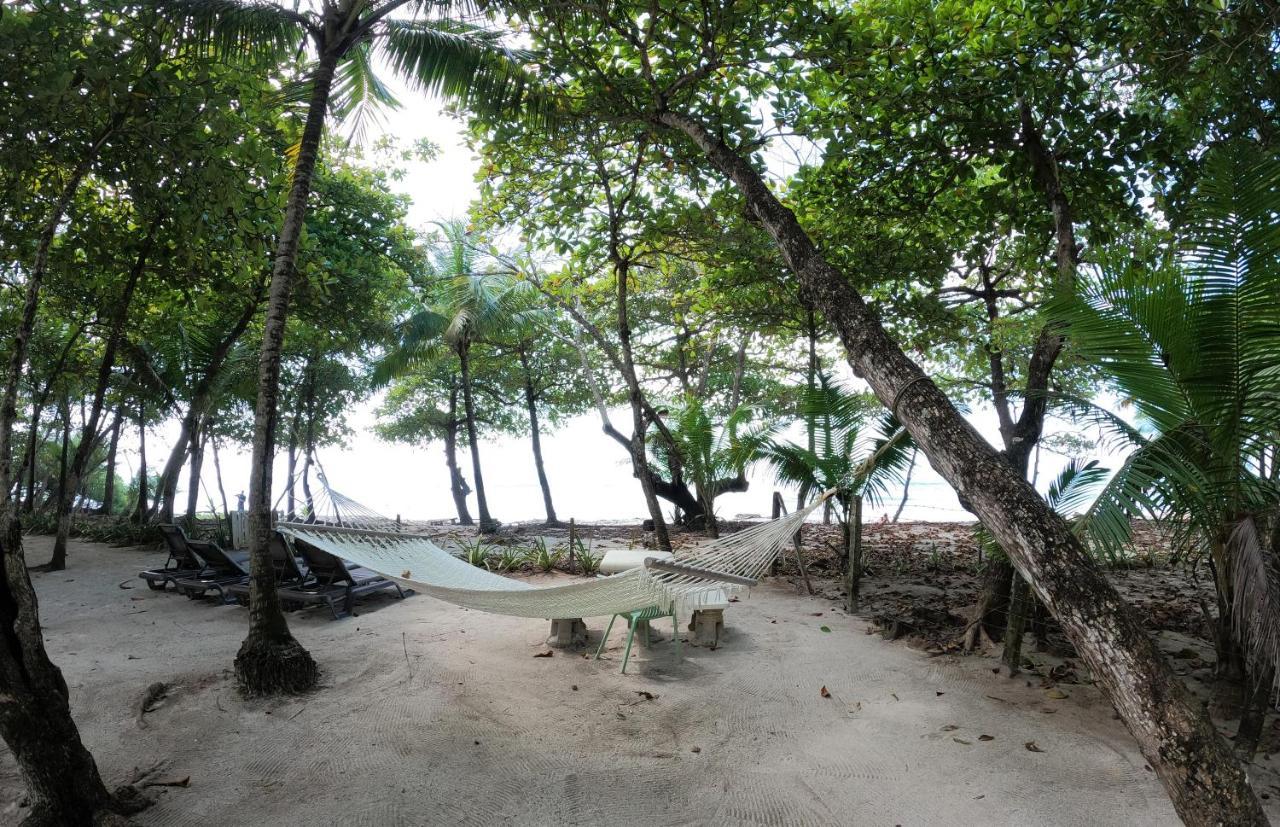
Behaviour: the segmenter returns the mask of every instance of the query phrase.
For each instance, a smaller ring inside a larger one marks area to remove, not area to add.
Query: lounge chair
[[[177,579],[198,577],[206,568],[206,562],[191,549],[190,540],[182,527],[171,524],[162,524],[158,526],[169,555],[163,568],[140,571],[138,576],[146,581],[150,589],[161,591],[165,590],[169,583],[176,582]]]
[[[308,585],[314,582],[314,578],[304,568],[301,560],[297,555],[290,540],[278,532],[273,532],[268,548],[278,588],[288,588]],[[236,601],[244,605],[248,604],[250,589],[250,582],[234,583],[226,588],[228,595]]]
[[[202,571],[193,576],[174,579],[178,591],[193,599],[201,598],[211,591],[215,592],[223,604],[234,600],[227,591],[233,585],[247,583],[249,572],[242,555],[229,553],[213,542],[189,540],[188,545],[195,555],[204,560],[206,566]]]
[[[282,601],[299,605],[322,604],[328,607],[334,619],[350,616],[356,597],[385,589],[395,589],[398,598],[404,599],[405,593],[398,584],[368,569],[357,567],[352,568],[342,559],[302,541],[295,540],[292,547],[302,554],[311,580],[299,585],[282,587],[277,590]]]

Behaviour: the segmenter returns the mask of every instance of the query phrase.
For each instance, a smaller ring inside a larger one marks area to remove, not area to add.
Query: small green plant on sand
[[[513,571],[521,567],[525,560],[525,555],[521,554],[519,550],[514,548],[503,548],[496,558],[495,565],[496,570],[503,572],[508,572]]]
[[[564,555],[563,550],[553,550],[549,548],[545,538],[539,537],[534,540],[532,547],[527,551],[525,559],[536,568],[544,572],[549,572],[553,570]]]
[[[580,548],[576,553],[575,559],[583,575],[591,576],[598,573],[604,554],[593,555],[584,548]]]
[[[460,545],[464,558],[469,564],[481,568],[490,568],[492,549],[480,540],[476,539],[472,541],[461,541]]]

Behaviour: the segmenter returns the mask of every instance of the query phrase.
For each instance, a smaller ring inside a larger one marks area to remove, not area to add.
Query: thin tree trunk
[[[212,450],[212,455],[214,463],[216,481],[224,511],[224,515],[227,525],[227,537],[233,537],[231,513],[229,509],[229,505],[224,486],[218,450],[218,442],[216,436],[210,433],[210,446]]]
[[[473,474],[476,481],[475,490],[479,516],[479,529],[482,534],[497,531],[498,525],[489,512],[482,473],[478,444],[478,437],[471,386],[469,355],[469,343],[463,343],[457,348],[461,369],[461,379],[466,427],[468,436]]]
[[[1109,697],[1166,788],[1179,815],[1189,824],[1265,825],[1268,819],[1237,760],[1202,708],[1174,674],[1139,621],[1062,518],[1054,513],[1026,481],[979,436],[937,387],[890,338],[847,277],[826,260],[790,211],[776,199],[757,170],[696,120],[665,109],[655,116],[657,122],[682,132],[703,150],[710,162],[734,183],[814,302],[834,326],[845,347],[851,367],[902,420],[933,467],[964,497],[1059,623]]]
[[[187,525],[194,531],[196,521],[201,481],[201,473],[204,453],[208,439],[207,424],[205,422],[204,429],[197,431],[196,439],[192,442],[186,514]]]
[[[309,446],[304,446],[303,470],[301,476],[301,482],[307,515],[306,522],[310,523],[318,520],[312,491],[309,482],[309,476],[312,463],[312,453]]]
[[[458,524],[468,526],[475,524],[469,512],[467,498],[471,491],[459,467],[457,457],[457,441],[460,422],[457,411],[459,390],[456,382],[451,382],[449,399],[448,420],[444,432],[444,446],[445,458],[450,477],[450,487],[458,518]]]
[[[671,543],[661,508],[658,502],[653,478],[648,464],[645,441],[646,427],[640,387],[633,359],[628,309],[628,268],[611,244],[617,295],[617,325],[624,378],[627,384],[628,398],[631,407],[633,431],[629,443],[634,473],[640,481],[655,535],[655,543],[660,550],[671,550]]]
[[[909,488],[917,458],[918,453],[918,449],[913,449],[904,481],[903,493],[898,507],[893,515],[892,522],[897,523],[909,499]]]
[[[181,429],[161,473],[156,500],[150,516],[159,522],[166,523],[172,522],[178,481],[198,421],[207,414],[214,401],[217,380],[220,375],[233,348],[255,316],[260,297],[255,296],[231,328],[216,345],[210,356],[209,361],[192,390],[190,402],[181,422]]]
[[[57,527],[52,558],[44,568],[52,571],[65,569],[67,545],[71,528],[73,500],[88,467],[89,460],[98,442],[98,428],[117,353],[135,291],[145,272],[149,255],[161,220],[155,219],[150,225],[130,271],[115,309],[99,367],[89,412],[84,421],[79,441],[65,486],[60,486]]]
[[[139,523],[143,522],[147,513],[148,495],[148,481],[146,457],[146,439],[145,406],[140,401],[138,417],[139,439],[139,456],[138,489],[133,511],[130,518],[132,522]]]
[[[296,515],[295,484],[297,457],[298,446],[297,441],[296,419],[291,425],[289,436],[287,471],[288,477],[286,487],[286,512],[288,520],[293,521]]]
[[[275,574],[269,555],[271,531],[271,487],[282,351],[297,250],[304,223],[310,188],[320,146],[331,86],[349,34],[330,32],[328,22],[317,65],[311,79],[312,88],[307,117],[298,150],[284,218],[274,256],[259,363],[249,498],[250,558],[250,629],[235,659],[235,673],[241,689],[250,695],[305,691],[315,686],[319,671],[312,657],[291,635],[275,586]]]
[[[549,526],[559,525],[554,506],[542,456],[540,430],[537,408],[537,400],[530,367],[527,356],[522,349],[519,354],[524,376],[525,399],[529,417],[531,441],[537,475],[543,497],[546,517],[545,524]]]
[[[109,515],[114,511],[115,491],[115,480],[118,446],[122,422],[124,416],[123,405],[117,409],[111,430],[111,434],[106,463],[103,497],[100,509],[100,513]]]

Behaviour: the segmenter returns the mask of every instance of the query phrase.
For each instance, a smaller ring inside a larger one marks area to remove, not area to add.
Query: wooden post
[[[847,611],[852,614],[858,610],[860,581],[862,573],[862,539],[861,535],[862,521],[862,498],[858,496],[853,496],[849,511],[846,530],[850,539],[850,544],[847,581]]]
[[[575,572],[575,559],[576,529],[575,518],[571,517],[569,521],[568,549],[568,569],[571,574]]]

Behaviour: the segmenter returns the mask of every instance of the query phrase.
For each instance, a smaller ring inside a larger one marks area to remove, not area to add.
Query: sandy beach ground
[[[336,622],[317,609],[289,615],[292,628],[323,668],[322,688],[306,697],[267,701],[242,700],[228,672],[247,622],[247,610],[148,591],[135,571],[164,562],[164,554],[73,541],[68,571],[35,576],[47,644],[70,685],[73,713],[110,786],[161,764],[150,778],[189,785],[151,788],[159,803],[139,817],[141,824],[370,825],[464,824],[1055,825],[1167,825],[1177,819],[1155,777],[1098,689],[1081,684],[1053,699],[1036,683],[993,674],[990,659],[935,656],[885,641],[823,597],[800,596],[786,580],[771,580],[726,612],[727,638],[716,652],[686,646],[679,662],[668,639],[638,653],[627,676],[619,674],[623,636],[617,624],[603,660],[560,651],[543,658],[548,622],[481,614],[417,595],[402,601],[377,596],[359,605],[359,616]],[[0,752],[0,824],[21,817],[22,785],[12,758]],[[146,687],[161,680],[173,688],[154,712],[139,715]],[[49,538],[28,539],[31,560],[47,557]],[[607,619],[589,618],[593,647]]]

